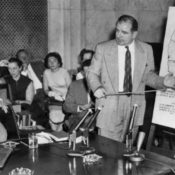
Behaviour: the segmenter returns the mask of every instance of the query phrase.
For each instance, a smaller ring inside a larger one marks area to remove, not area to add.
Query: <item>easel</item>
[[[161,127],[165,127],[165,131],[167,126],[170,130],[174,128],[175,128],[175,124],[174,126],[175,120],[174,116],[175,114],[175,109],[174,111],[175,105],[174,103],[175,99],[175,94],[170,95],[172,94],[165,92],[165,94],[161,94],[161,93],[156,94],[156,98],[154,107],[153,120],[149,133],[147,142],[146,147],[147,150],[150,150],[151,146],[154,136],[156,128],[156,125],[160,125]],[[169,7],[168,14],[167,23],[164,42],[162,57],[159,75],[161,76],[165,76],[168,72],[173,74],[174,75],[175,75],[175,71],[174,67],[170,61],[170,57],[174,59],[174,49],[172,49],[174,46],[175,28],[174,15],[175,17],[175,7]],[[168,128],[166,134],[169,134],[170,136],[171,137],[175,135],[175,131],[171,133],[171,132],[168,133]]]
[[[148,137],[148,140],[146,146],[146,150],[150,151],[152,143],[153,143],[154,136],[155,134],[156,126],[161,126],[161,127],[166,129],[164,131],[164,129],[162,130],[163,138],[164,140],[164,134],[168,134],[170,136],[169,141],[169,146],[172,151],[173,147],[173,144],[171,139],[173,138],[171,137],[175,137],[175,130],[174,128],[168,128],[166,126],[159,125],[152,123],[150,129]],[[168,131],[168,129],[170,130],[173,129],[172,130],[174,129],[174,132]]]
[[[156,126],[155,124],[151,124],[151,127],[149,132],[148,139],[146,146],[146,150],[150,151],[151,147],[154,137]]]

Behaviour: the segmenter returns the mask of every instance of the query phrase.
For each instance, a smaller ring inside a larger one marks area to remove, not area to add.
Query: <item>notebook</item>
[[[21,140],[20,131],[18,126],[17,121],[16,113],[15,113],[13,108],[12,105],[8,105],[8,111],[10,115],[9,114],[10,119],[9,120],[9,124],[12,129],[13,135],[8,139],[13,140],[13,139],[16,140]],[[8,134],[10,134],[9,132]]]

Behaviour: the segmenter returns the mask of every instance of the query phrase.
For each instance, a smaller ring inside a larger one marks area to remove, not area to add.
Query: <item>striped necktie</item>
[[[124,47],[126,48],[125,61],[125,71],[124,82],[123,89],[124,87],[124,92],[132,92],[132,78],[131,63],[131,54],[128,46]],[[130,96],[130,94],[127,95]]]

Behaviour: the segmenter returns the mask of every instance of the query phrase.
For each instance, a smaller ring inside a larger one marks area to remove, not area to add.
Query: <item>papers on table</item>
[[[49,133],[47,132],[42,132],[44,131],[41,132],[36,134],[38,140],[38,144],[44,144],[58,142],[68,141],[69,137],[69,134],[63,131]],[[76,138],[76,143],[79,143],[83,141],[83,136],[80,136]]]
[[[53,135],[52,133],[42,132],[36,134],[38,140],[38,144],[52,143],[56,142],[67,141],[68,139],[68,134],[64,132],[64,134],[61,130],[61,132],[56,132],[56,135],[54,131]]]

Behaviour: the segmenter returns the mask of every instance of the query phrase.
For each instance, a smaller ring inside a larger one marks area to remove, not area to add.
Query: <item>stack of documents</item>
[[[63,131],[55,132],[51,133],[45,132],[42,131],[42,132],[36,134],[38,140],[38,144],[42,144],[51,143],[57,142],[68,141],[68,133],[67,133]]]

